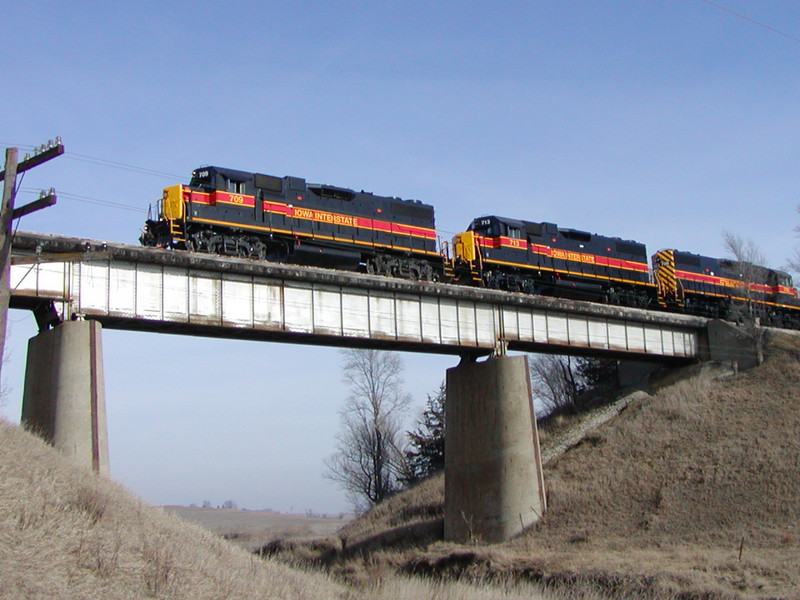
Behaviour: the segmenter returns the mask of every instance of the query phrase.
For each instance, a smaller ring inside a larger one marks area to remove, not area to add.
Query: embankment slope
[[[300,572],[270,561],[263,561],[205,531],[143,503],[117,485],[75,467],[39,439],[6,422],[0,422],[0,599],[75,599],[96,598],[128,600],[136,598],[204,599],[209,598],[283,598],[291,599],[342,598],[349,597],[341,586],[321,574]]]
[[[791,355],[779,354],[754,370],[717,380],[702,376],[681,382],[630,404],[619,416],[587,436],[582,442],[548,465],[545,476],[550,506],[543,522],[506,544],[469,551],[472,559],[464,561],[463,550],[441,543],[410,559],[407,566],[419,572],[464,569],[487,574],[510,572],[556,582],[583,580],[608,591],[631,592],[650,598],[682,593],[691,597],[800,598],[800,362]]]

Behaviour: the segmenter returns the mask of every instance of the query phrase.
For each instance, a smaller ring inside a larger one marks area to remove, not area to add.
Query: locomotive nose
[[[184,215],[183,186],[179,184],[165,188],[164,187],[162,199],[162,213],[164,218],[171,221],[182,219]]]

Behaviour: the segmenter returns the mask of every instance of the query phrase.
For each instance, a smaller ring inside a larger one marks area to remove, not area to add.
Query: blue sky
[[[41,2],[34,0],[6,7],[0,145],[26,148],[61,135],[68,154],[26,174],[17,202],[32,200],[40,188],[56,187],[59,204],[22,220],[24,229],[135,243],[148,208],[163,186],[187,181],[192,168],[213,164],[423,200],[436,205],[439,233],[447,239],[479,215],[493,213],[643,241],[651,252],[667,246],[714,256],[723,256],[722,234],[726,229],[752,239],[775,268],[785,263],[796,243],[800,115],[800,43],[702,0],[470,2]],[[346,395],[336,349],[108,332],[103,333],[112,476],[152,503],[222,502],[230,497],[246,507],[336,512],[347,507],[343,494],[322,477],[323,459],[333,451],[340,407]],[[9,391],[3,413],[18,421],[27,339],[37,333],[31,316],[14,310],[10,317],[10,365],[2,371]],[[796,38],[800,37],[800,4],[787,1],[720,0],[718,4]],[[405,357],[407,387],[421,407],[455,359],[409,355]]]

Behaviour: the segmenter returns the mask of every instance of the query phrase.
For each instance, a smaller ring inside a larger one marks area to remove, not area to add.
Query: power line
[[[59,198],[65,198],[88,204],[92,204],[105,206],[139,213],[145,212],[146,208],[97,198],[66,192],[59,190]],[[27,193],[38,193],[39,190],[32,188],[21,188],[21,191]]]
[[[700,1],[738,17],[758,26],[797,42],[800,42],[800,38],[790,34],[764,23],[710,0],[700,0]]]
[[[177,179],[183,179],[182,176],[130,164],[113,161],[72,152],[64,154],[68,159],[124,170],[165,178],[172,180]]]
[[[106,167],[129,171],[173,180],[178,179],[182,180],[184,176],[161,171],[155,169],[114,161],[88,155],[72,152],[65,152],[64,156],[68,159]],[[37,147],[23,144],[12,144],[4,142],[0,142],[0,146],[9,147],[16,147],[25,150],[33,150]]]

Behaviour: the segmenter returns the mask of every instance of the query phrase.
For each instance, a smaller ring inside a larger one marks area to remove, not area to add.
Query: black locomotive
[[[419,201],[377,196],[370,193],[325,185],[308,185],[304,179],[295,177],[278,177],[215,167],[205,167],[194,171],[188,185],[176,185],[165,189],[155,217],[147,220],[140,242],[145,245],[205,252],[242,257],[348,269],[360,268],[370,273],[425,280],[440,278],[444,267],[443,258],[437,249],[433,207]]]
[[[752,264],[705,257],[675,250],[663,250],[653,255],[651,272],[644,243],[559,227],[552,223],[539,223],[486,215],[473,220],[466,231],[455,235],[452,246],[437,243],[433,206],[418,201],[381,196],[333,186],[307,184],[303,178],[272,176],[216,167],[195,169],[189,184],[167,187],[153,217],[148,219],[140,240],[144,245],[351,270],[417,280],[438,281],[535,294],[550,295],[723,318],[758,317],[764,324],[800,328],[800,301],[789,274]]]
[[[646,307],[655,296],[656,286],[650,281],[645,244],[559,227],[551,222],[536,223],[493,216],[486,216],[473,220],[466,232],[455,235],[454,244],[457,265],[469,265],[471,280],[493,288]]]
[[[763,323],[781,327],[800,328],[800,301],[790,275],[786,272],[744,262],[713,258],[671,249],[658,251],[653,257],[653,275],[659,289],[659,297],[666,309],[717,318],[736,318],[748,315],[759,318]]]

